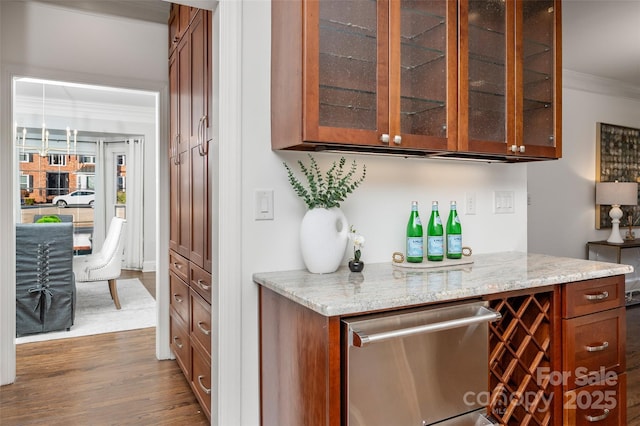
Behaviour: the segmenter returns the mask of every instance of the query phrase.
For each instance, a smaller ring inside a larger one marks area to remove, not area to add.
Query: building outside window
[[[30,192],[33,190],[33,177],[34,176],[26,174],[28,175],[20,175],[20,189],[23,190]]]
[[[67,156],[65,155],[57,154],[53,154],[48,156],[48,161],[50,166],[51,165],[66,166],[67,162]]]

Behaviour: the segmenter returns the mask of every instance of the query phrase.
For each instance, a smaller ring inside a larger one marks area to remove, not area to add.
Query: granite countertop
[[[304,270],[256,273],[252,276],[256,283],[325,316],[349,315],[373,311],[477,297],[490,294],[611,276],[633,272],[633,266],[577,259],[515,252],[476,255],[463,259],[474,263],[427,269],[411,269],[394,266],[391,262],[367,264],[362,273],[353,273],[345,265],[332,274],[313,274]]]

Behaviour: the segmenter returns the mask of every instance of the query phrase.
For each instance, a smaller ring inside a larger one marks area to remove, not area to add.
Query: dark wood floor
[[[26,425],[205,425],[209,424],[180,369],[175,361],[158,361],[155,356],[155,327],[145,329],[17,345],[17,378],[15,383],[0,387],[0,426]],[[155,274],[124,271],[122,278],[139,277],[155,298]]]

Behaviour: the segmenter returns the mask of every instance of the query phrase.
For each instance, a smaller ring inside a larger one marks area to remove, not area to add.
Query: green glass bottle
[[[439,215],[438,206],[438,201],[432,201],[432,210],[427,229],[427,259],[430,261],[442,261],[444,257],[444,239],[443,237],[444,233],[441,219]]]
[[[462,235],[461,224],[457,212],[457,208],[456,201],[451,201],[446,230],[447,236],[447,250],[446,257],[450,259],[460,259],[462,256]]]
[[[418,205],[417,201],[412,201],[411,212],[406,231],[406,261],[413,263],[421,263],[423,260],[423,246],[423,230],[421,221],[418,212]]]

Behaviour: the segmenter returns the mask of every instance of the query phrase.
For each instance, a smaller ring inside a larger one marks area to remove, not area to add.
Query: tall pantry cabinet
[[[209,157],[211,97],[211,12],[183,5],[172,4],[169,21],[170,138],[169,149],[170,173],[170,227],[169,250],[170,314],[170,345],[179,365],[206,414],[210,419],[211,395],[211,344],[215,331],[211,322],[212,292],[211,219],[210,202],[212,197],[209,176]]]

